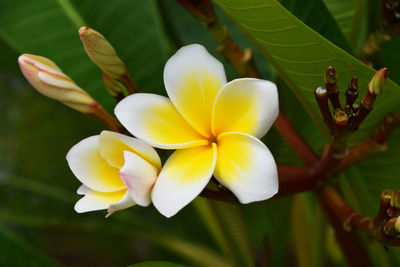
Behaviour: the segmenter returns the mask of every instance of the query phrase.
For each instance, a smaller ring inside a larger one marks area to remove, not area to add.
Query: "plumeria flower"
[[[124,209],[137,204],[141,206],[148,206],[151,202],[150,193],[161,167],[161,161],[156,151],[149,145],[138,139],[113,132],[107,131],[103,131],[100,135],[89,137],[81,141],[70,149],[67,155],[67,159],[69,166],[74,174],[82,184],[78,189],[77,193],[84,196],[75,204],[75,209],[78,213],[104,209],[108,209],[108,214],[107,216],[118,210]]]
[[[223,185],[232,191],[242,203],[246,203],[268,199],[278,192],[277,168],[273,157],[269,150],[259,139],[265,135],[278,115],[278,96],[275,84],[268,81],[251,78],[237,79],[227,83],[223,65],[209,54],[202,45],[193,44],[182,48],[167,61],[164,71],[164,82],[169,98],[153,94],[138,93],[127,97],[116,106],[115,113],[120,122],[135,136],[155,147],[166,149],[177,149],[169,158],[161,171],[152,191],[152,202],[163,215],[169,217],[175,214],[197,196],[205,187],[213,175]]]

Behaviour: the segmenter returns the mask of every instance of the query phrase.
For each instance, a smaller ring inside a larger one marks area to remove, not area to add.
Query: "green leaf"
[[[400,190],[400,185],[399,181],[400,177],[400,166],[399,161],[400,141],[399,143],[400,133],[397,129],[388,140],[388,150],[380,154],[375,155],[360,163],[357,167],[364,182],[368,188],[372,198],[374,199],[374,207],[376,212],[379,203],[379,197],[383,189]]]
[[[146,238],[154,243],[164,247],[169,250],[180,255],[188,260],[192,263],[197,265],[204,266],[226,267],[231,266],[221,255],[210,249],[206,247],[185,241],[172,236],[149,234],[151,235],[146,235]]]
[[[247,1],[231,0],[214,0],[217,4],[242,28],[261,50],[264,55],[277,70],[307,111],[316,124],[322,131],[326,132],[315,101],[313,91],[319,86],[323,85],[323,74],[328,65],[336,66],[339,77],[339,87],[343,90],[354,75],[358,76],[361,95],[365,94],[367,84],[374,74],[374,70],[364,64],[327,40],[300,21],[275,0],[251,0]],[[400,87],[392,81],[388,80],[383,94],[378,99],[372,112],[351,140],[353,144],[359,142],[371,133],[382,118],[389,112],[394,110],[400,104]]]
[[[329,10],[335,19],[342,31],[355,49],[357,52],[361,46],[366,38],[368,27],[368,0],[322,0],[326,5]]]
[[[203,198],[199,197],[194,200],[192,204],[195,209],[199,214],[201,218],[219,246],[225,255],[231,263],[235,260],[235,254],[228,236],[230,235],[225,231],[224,226],[218,218],[218,214],[213,206],[214,202],[210,200]]]
[[[346,51],[351,54],[352,50],[349,44],[335,20],[325,5],[321,0],[279,0],[280,3],[294,15],[308,26],[326,38],[336,45],[340,47]]]
[[[321,209],[316,205],[315,200],[309,193],[302,193],[304,194],[299,194],[294,197],[291,213],[291,224],[293,236],[294,248],[299,266],[302,267],[315,266],[315,267],[324,265],[325,246],[324,242],[326,233],[326,222],[324,219]]]
[[[183,265],[175,263],[162,261],[147,261],[149,262],[144,262],[132,265],[127,266],[130,267],[183,267],[187,265]]]

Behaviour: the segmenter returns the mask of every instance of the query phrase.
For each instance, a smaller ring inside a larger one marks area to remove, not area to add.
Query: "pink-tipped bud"
[[[93,62],[105,73],[110,77],[114,79],[118,79],[127,74],[127,70],[124,64],[118,56],[114,48],[113,47],[102,34],[88,27],[84,26],[79,29],[79,34],[85,50],[88,55]]]
[[[73,80],[63,73],[61,69],[52,61],[44,57],[28,54],[23,54],[18,59],[21,71],[32,86],[45,96],[57,100],[74,109],[86,114],[92,112],[93,107],[98,104],[90,95],[75,84]]]
[[[369,93],[373,94],[378,95],[383,91],[384,87],[384,85],[388,77],[388,72],[387,68],[383,68],[378,71],[375,74],[369,83],[368,86]]]

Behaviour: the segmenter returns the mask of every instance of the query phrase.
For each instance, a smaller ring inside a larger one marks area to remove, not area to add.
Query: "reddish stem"
[[[307,165],[313,165],[317,163],[319,159],[318,156],[306,142],[296,130],[286,117],[282,112],[280,112],[274,124],[275,127],[284,138],[294,150],[302,159]]]
[[[336,238],[349,265],[357,267],[361,266],[365,267],[373,265],[371,259],[366,251],[366,247],[358,235],[354,230],[346,231],[343,224],[354,213],[352,210],[335,191],[333,188],[326,186],[322,186],[317,192],[317,196],[320,203],[330,224],[334,229]]]

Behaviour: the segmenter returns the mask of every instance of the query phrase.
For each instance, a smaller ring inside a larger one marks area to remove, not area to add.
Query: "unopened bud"
[[[386,222],[386,223],[383,228],[385,234],[390,236],[394,236],[400,233],[398,230],[398,226],[399,222],[398,217],[394,218],[393,218]]]
[[[61,69],[52,61],[44,57],[27,54],[23,54],[18,59],[21,71],[32,86],[45,96],[57,100],[70,107],[83,113],[90,113],[94,105],[98,104],[90,95],[75,84],[73,80],[63,73]]]
[[[359,105],[355,103],[353,103],[352,108],[354,113],[357,113],[359,109]]]
[[[383,91],[385,82],[386,82],[388,75],[388,73],[387,68],[383,68],[378,71],[375,74],[369,83],[368,86],[369,93],[373,94],[378,95]]]
[[[337,74],[336,69],[332,66],[330,66],[326,69],[324,77],[326,83],[329,84],[336,84],[337,82]]]
[[[315,97],[319,98],[324,97],[328,96],[327,95],[327,91],[326,89],[322,87],[318,87],[315,91]]]
[[[391,199],[392,199],[393,191],[388,189],[386,189],[382,191],[381,196],[381,202],[384,203],[390,203]]]
[[[106,88],[110,95],[116,98],[123,98],[123,87],[118,81],[113,79],[105,73],[103,71],[102,78],[103,76],[103,81]]]
[[[349,85],[348,90],[351,92],[357,92],[358,94],[358,80],[356,76],[354,76],[350,82]]]
[[[391,218],[396,217],[400,216],[399,215],[399,209],[391,206],[389,206],[386,211],[387,216]]]
[[[398,217],[395,224],[395,228],[398,234],[399,232],[400,234],[400,220]]]
[[[334,117],[334,122],[337,127],[343,127],[347,125],[348,121],[348,117],[346,113],[346,112],[339,110],[340,111],[336,111]]]
[[[394,191],[391,198],[391,202],[390,204],[391,206],[396,208],[400,208],[400,190],[396,190],[398,191]]]
[[[102,34],[88,27],[84,26],[79,29],[79,34],[85,50],[88,55],[95,64],[104,72],[113,79],[117,79],[124,75],[126,75],[127,71],[125,65],[118,56],[114,48],[113,47]]]

